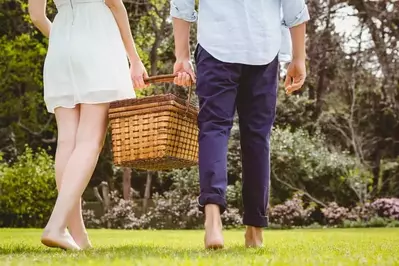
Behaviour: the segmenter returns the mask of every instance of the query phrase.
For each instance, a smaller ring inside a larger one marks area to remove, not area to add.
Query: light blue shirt
[[[198,43],[209,53],[218,60],[228,63],[238,63],[252,65],[264,65],[270,63],[278,55],[280,61],[291,61],[292,48],[291,39],[289,28],[293,27],[309,20],[309,15],[305,0],[200,0],[198,13],[195,10],[195,0],[171,0],[171,16],[177,18],[190,22],[196,22],[198,19],[197,35]]]

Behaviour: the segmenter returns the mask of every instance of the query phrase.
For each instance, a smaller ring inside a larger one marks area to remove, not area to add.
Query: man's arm
[[[171,0],[171,15],[173,19],[173,23],[175,46],[175,52],[176,60],[174,68],[174,73],[178,74],[178,78],[175,78],[175,82],[177,85],[186,86],[190,84],[191,80],[195,81],[195,76],[191,62],[190,57],[190,27],[191,23],[197,21],[197,14],[195,10],[195,0]]]
[[[305,64],[306,54],[305,40],[306,30],[306,22],[310,19],[308,10],[304,0],[282,0],[283,20],[284,25],[290,29],[292,44],[293,59],[287,70],[287,76],[285,82],[285,87],[287,94],[291,94],[292,92],[300,89],[303,85],[306,78],[306,68]]]
[[[189,60],[190,58],[190,45],[189,41],[190,35],[190,23],[184,20],[177,18],[173,18],[173,27],[175,46],[175,52],[176,60],[178,61]]]
[[[284,25],[290,29],[292,43],[293,49],[293,58],[305,59],[306,56],[305,45],[306,22],[310,19],[308,10],[304,0],[282,0],[283,20]]]

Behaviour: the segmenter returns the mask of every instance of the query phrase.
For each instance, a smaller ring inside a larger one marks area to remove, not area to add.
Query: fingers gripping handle
[[[173,82],[175,77],[177,77],[177,75],[175,74],[168,74],[164,75],[158,75],[143,79],[146,84],[165,83],[171,83]],[[192,90],[193,82],[191,82],[191,85],[190,85],[188,94],[187,103],[186,105],[187,109],[186,111],[188,111],[190,105],[191,99]]]
[[[168,74],[166,75],[160,75],[154,76],[147,78],[144,79],[144,82],[148,84],[162,83],[167,82],[165,83],[170,83],[174,81],[174,78],[178,75],[172,74]]]

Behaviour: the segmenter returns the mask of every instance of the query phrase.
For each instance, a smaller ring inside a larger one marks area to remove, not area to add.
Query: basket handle
[[[148,84],[162,83],[167,82],[165,83],[170,83],[174,81],[174,78],[178,75],[174,74],[168,74],[164,75],[158,75],[147,78],[144,79],[144,82]]]
[[[177,77],[177,74],[167,74],[165,75],[160,75],[152,76],[148,78],[145,78],[144,81],[146,84],[165,83],[171,83],[173,82],[175,77]],[[187,107],[186,112],[188,112],[191,100],[191,96],[192,92],[193,82],[191,82],[191,84],[189,88],[188,97],[186,107]]]

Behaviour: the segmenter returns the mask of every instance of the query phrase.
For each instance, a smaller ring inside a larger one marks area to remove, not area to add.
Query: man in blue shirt
[[[306,77],[305,58],[305,23],[310,17],[304,0],[200,0],[198,14],[195,10],[195,0],[171,0],[171,14],[173,18],[176,60],[173,71],[179,75],[175,78],[176,85],[187,86],[192,80],[196,81],[200,109],[198,117],[199,135],[199,163],[200,185],[199,207],[205,214],[205,248],[222,248],[224,244],[221,217],[226,208],[225,194],[227,185],[227,153],[228,141],[236,108],[239,116],[242,158],[243,203],[244,207],[243,222],[247,227],[245,235],[245,246],[250,247],[262,247],[262,228],[268,226],[267,211],[269,198],[270,164],[269,140],[275,117],[279,71],[279,58],[287,58],[291,51],[282,51],[282,48],[291,47],[292,40],[292,60],[287,70],[285,88],[287,95],[301,88]],[[197,77],[194,73],[190,58],[189,40],[190,24],[198,20],[198,44],[194,55],[196,63]],[[291,39],[281,39],[287,36],[284,31],[290,30]]]

